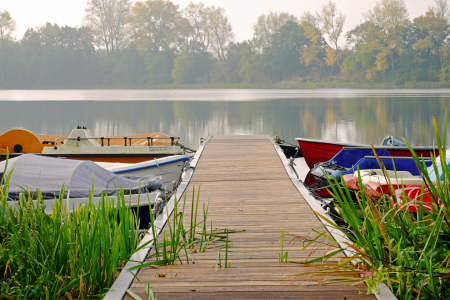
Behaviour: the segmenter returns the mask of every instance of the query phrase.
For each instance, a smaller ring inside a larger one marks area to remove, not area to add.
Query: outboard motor
[[[394,138],[390,135],[389,135],[385,138],[384,138],[381,144],[383,146],[405,146],[407,145]]]

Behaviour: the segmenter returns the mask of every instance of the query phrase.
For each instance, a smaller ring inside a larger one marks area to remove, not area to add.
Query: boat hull
[[[162,189],[169,191],[175,190],[181,180],[182,172],[189,163],[190,159],[184,155],[177,155],[175,156],[170,156],[163,158],[151,160],[145,162],[133,164],[118,164],[110,163],[112,164],[95,162],[100,166],[113,173],[122,175],[141,176],[146,176],[150,174],[160,177],[163,182]]]
[[[41,155],[47,157],[60,158],[64,158],[78,160],[89,160],[97,162],[122,163],[138,163],[165,157],[171,154],[156,154],[158,153],[145,154],[139,153],[141,154],[58,154],[33,154],[36,155]],[[22,155],[22,153],[13,153],[9,154],[9,159]],[[7,154],[0,154],[0,161],[6,160]]]
[[[340,151],[345,147],[358,148],[369,148],[372,146],[366,145],[338,143],[333,143],[319,140],[296,138],[299,145],[306,163],[307,163],[308,167],[313,168],[318,163],[329,161]],[[398,146],[374,146],[375,149],[386,149],[391,156],[398,156],[411,157],[412,155],[408,147]],[[437,147],[412,147],[418,156],[429,157],[432,151],[438,151]]]

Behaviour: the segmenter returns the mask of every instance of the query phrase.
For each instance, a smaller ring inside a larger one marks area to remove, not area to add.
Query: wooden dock
[[[281,233],[306,236],[310,230],[319,228],[323,225],[291,181],[273,145],[267,136],[213,136],[204,149],[186,191],[187,195],[192,195],[193,186],[197,189],[201,184],[200,203],[210,201],[209,208],[208,221],[213,221],[214,227],[239,231],[228,235],[233,244],[228,255],[228,260],[232,262],[231,268],[215,269],[218,250],[209,249],[205,252],[192,254],[196,264],[179,264],[168,266],[160,266],[156,269],[148,267],[141,269],[129,289],[143,299],[147,299],[145,292],[148,282],[158,300],[169,299],[286,299],[376,299],[366,294],[366,287],[363,283],[347,282],[325,283],[328,279],[357,276],[339,273],[318,274],[315,267],[305,267],[290,263],[278,263]],[[320,247],[315,253],[310,250],[300,251],[301,243],[287,244],[293,237],[285,236],[284,250],[288,252],[288,260],[301,261],[324,255],[324,251],[329,251],[326,246]],[[134,299],[127,295],[125,299]],[[221,250],[222,258],[225,250]]]

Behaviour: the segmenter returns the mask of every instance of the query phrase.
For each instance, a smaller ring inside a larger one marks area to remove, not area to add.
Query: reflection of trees
[[[375,98],[357,99],[341,99],[341,106],[342,118],[354,120],[357,131],[357,135],[356,140],[366,143],[371,142],[378,143],[388,134],[392,135],[399,139],[404,138],[410,142],[425,145],[433,144],[434,138],[434,131],[432,122],[433,114],[437,116],[438,124],[442,124],[445,109],[450,103],[449,98],[423,98],[419,97],[409,98],[389,98],[373,97]]]
[[[15,128],[24,128],[38,133],[59,134],[67,134],[78,125],[86,126],[94,131],[94,135],[121,135],[161,131],[170,135],[179,136],[189,145],[197,147],[199,137],[221,134],[256,134],[279,135],[288,142],[294,142],[295,137],[300,137],[336,141],[378,144],[388,133],[399,139],[403,137],[413,144],[430,145],[435,140],[432,119],[434,113],[440,125],[443,121],[445,108],[450,104],[450,98],[430,98],[372,97],[368,98],[328,99],[317,98],[311,99],[283,99],[260,101],[92,101],[28,101],[16,102],[10,101],[0,102],[0,133]]]

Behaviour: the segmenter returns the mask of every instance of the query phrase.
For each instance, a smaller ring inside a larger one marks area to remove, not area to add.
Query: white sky
[[[225,8],[227,15],[236,35],[236,41],[241,41],[251,38],[253,32],[252,26],[256,21],[259,15],[273,11],[282,11],[287,12],[299,17],[306,11],[317,12],[329,0],[205,0],[201,1],[189,0],[173,0],[171,1],[183,8],[191,2],[202,2],[206,5],[212,5]],[[17,25],[16,37],[20,40],[27,28],[45,24],[47,22],[56,23],[59,25],[80,26],[83,18],[86,0],[0,0],[0,11],[6,10],[10,12],[16,21]],[[337,5],[340,10],[344,12],[347,16],[344,32],[349,30],[359,23],[363,18],[362,13],[370,9],[376,4],[377,0],[333,0]],[[410,16],[411,20],[416,17],[425,13],[429,5],[433,5],[434,0],[405,0]]]

